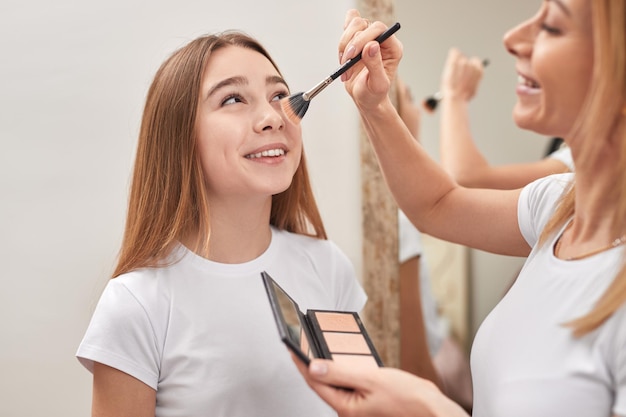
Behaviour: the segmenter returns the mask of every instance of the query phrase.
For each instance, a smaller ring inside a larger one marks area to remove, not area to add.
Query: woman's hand
[[[452,99],[456,98],[461,100],[468,101],[472,99],[476,93],[479,84],[482,78],[484,69],[482,61],[477,57],[468,57],[464,55],[456,48],[451,48],[448,53],[448,56],[443,70],[440,90],[446,99]]]
[[[388,94],[392,83],[395,79],[398,65],[402,56],[402,45],[396,36],[392,36],[381,44],[373,40],[388,28],[385,24],[378,21],[370,23],[367,19],[361,17],[357,10],[348,10],[343,31],[338,47],[341,64],[362,52],[362,60],[356,64],[341,77],[347,91],[351,95],[360,111],[375,110],[383,101],[388,100]]]
[[[340,417],[428,417],[432,416],[449,417],[467,417],[466,413],[455,403],[443,395],[439,389],[431,382],[398,369],[390,368],[366,367],[362,368],[350,367],[331,361],[315,359],[308,367],[299,359],[292,355],[294,361],[309,385],[319,396],[338,412]]]

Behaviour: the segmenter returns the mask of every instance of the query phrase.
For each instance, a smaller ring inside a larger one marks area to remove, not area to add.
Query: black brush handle
[[[361,60],[362,56],[362,52],[353,58],[345,62],[337,71],[330,75],[330,79],[334,80],[340,76],[344,73],[359,61]],[[379,44],[383,42],[400,29],[400,23],[396,22],[395,24],[391,26],[384,32],[375,39]]]
[[[438,105],[439,101],[441,101],[443,97],[441,92],[439,91],[426,98],[423,102],[424,107],[429,111],[434,111]],[[481,63],[482,63],[483,68],[484,68],[488,66],[490,62],[489,59],[484,58]]]

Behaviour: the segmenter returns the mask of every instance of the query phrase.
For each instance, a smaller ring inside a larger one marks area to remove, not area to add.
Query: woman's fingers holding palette
[[[337,388],[337,385],[325,382],[323,374],[327,373],[326,363],[331,363],[331,361],[320,359],[315,359],[312,361],[310,366],[308,366],[294,354],[290,352],[293,361],[309,386],[323,399],[333,407],[335,407],[339,402],[339,396],[345,395],[346,390],[344,389]],[[335,392],[339,390],[339,394]]]
[[[409,373],[395,368],[357,368],[331,361],[313,360],[309,367],[309,375],[307,381],[320,397],[334,408],[340,417],[349,416],[379,416],[414,417],[420,415],[433,415],[432,402],[433,397],[440,398],[440,415],[466,417],[468,415],[458,405],[444,396],[433,383]],[[345,387],[340,389],[335,387]]]

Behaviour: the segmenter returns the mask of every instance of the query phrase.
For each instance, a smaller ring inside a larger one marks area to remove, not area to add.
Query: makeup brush
[[[423,106],[428,113],[433,113],[436,109],[439,103],[443,98],[443,94],[439,91],[423,100]],[[485,58],[482,62],[483,67],[487,67],[489,64],[489,60]]]
[[[348,70],[362,58],[362,53],[359,53],[357,56],[347,61],[332,74],[314,87],[306,92],[302,92],[291,95],[281,100],[281,106],[287,118],[296,124],[300,122],[308,109],[311,100],[335,80]],[[400,29],[400,23],[397,22],[380,35],[375,40],[379,43],[383,42]]]

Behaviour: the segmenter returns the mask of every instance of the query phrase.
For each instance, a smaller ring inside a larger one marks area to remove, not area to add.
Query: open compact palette
[[[303,314],[298,305],[266,272],[261,272],[262,276],[282,341],[305,363],[309,363],[311,358],[323,358],[358,366],[384,366],[358,314],[354,312],[323,310],[308,310]]]

